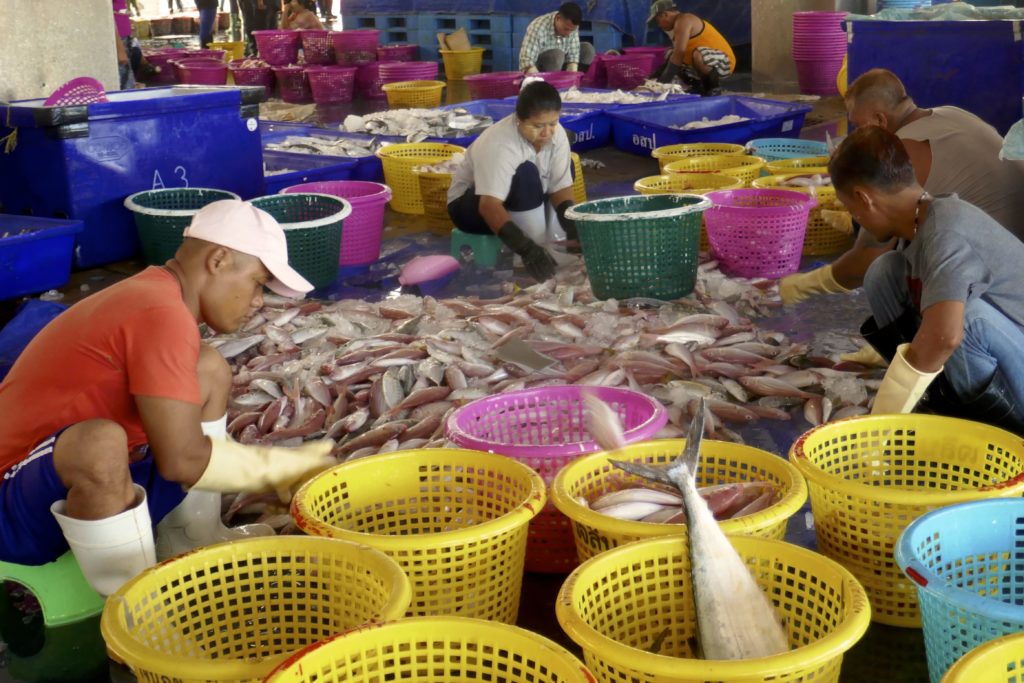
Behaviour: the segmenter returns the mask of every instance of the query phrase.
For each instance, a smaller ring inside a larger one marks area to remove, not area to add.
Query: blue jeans
[[[964,331],[961,344],[945,363],[943,378],[964,416],[998,425],[1024,435],[1024,330],[981,297],[967,302],[964,313]],[[873,316],[879,328],[890,325],[907,310],[913,308],[908,285],[908,264],[900,252],[888,252],[872,263],[865,276],[864,287]]]
[[[215,26],[217,19],[217,8],[213,7],[208,9],[199,9],[199,15],[200,23],[199,34],[200,44],[202,48],[206,48],[209,43],[213,41]]]

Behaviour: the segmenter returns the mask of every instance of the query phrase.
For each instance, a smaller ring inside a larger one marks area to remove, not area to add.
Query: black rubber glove
[[[575,221],[566,217],[566,211],[573,206],[572,200],[565,200],[556,207],[556,214],[561,227],[566,235],[566,239],[570,241],[578,241],[578,233]]]
[[[671,83],[676,76],[682,71],[682,66],[673,64],[671,61],[666,61],[665,65],[658,79],[658,82],[663,83]]]
[[[525,235],[519,227],[512,221],[507,221],[497,235],[510,249],[521,257],[524,265],[530,275],[540,283],[554,276],[556,264],[547,251]]]

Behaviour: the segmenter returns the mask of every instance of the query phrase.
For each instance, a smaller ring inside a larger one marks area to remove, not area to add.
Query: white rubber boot
[[[161,520],[156,527],[156,557],[161,561],[196,548],[224,541],[260,536],[273,536],[275,531],[265,524],[253,524],[232,528],[225,527],[221,521],[221,492],[192,490],[188,492],[184,500]],[[226,415],[220,419],[201,423],[203,434],[215,438],[226,438]]]
[[[539,244],[544,244],[546,241],[547,225],[545,210],[546,202],[532,210],[517,212],[509,211],[509,217],[523,232],[528,237]]]
[[[97,520],[82,520],[69,517],[65,514],[66,500],[57,501],[51,507],[51,512],[56,519],[88,583],[101,595],[105,597],[115,592],[125,583],[156,562],[152,526],[146,500],[146,490],[137,485],[133,485],[136,495],[135,505],[128,510],[108,518]]]

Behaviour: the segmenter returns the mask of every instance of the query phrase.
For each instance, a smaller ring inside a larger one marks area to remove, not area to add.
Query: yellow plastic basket
[[[744,187],[745,183],[734,176],[722,175],[715,173],[673,173],[657,176],[650,176],[637,180],[634,184],[634,190],[641,194],[687,193],[702,195],[709,191],[738,189]],[[703,251],[709,251],[710,245],[707,237],[706,226],[702,215],[699,249]]]
[[[458,81],[469,75],[475,75],[481,73],[483,57],[485,48],[473,48],[459,51],[443,49],[439,51],[442,56],[447,81]]]
[[[218,49],[225,50],[225,61],[237,60],[245,58],[245,49],[246,43],[243,41],[232,41],[228,42],[212,42],[207,46],[211,49]]]
[[[386,95],[389,108],[435,108],[440,106],[442,101],[442,92],[445,86],[445,82],[429,80],[425,81],[420,80],[416,81],[403,81],[383,84],[382,89]]]
[[[829,156],[814,156],[801,158],[785,159],[776,161],[768,162],[765,169],[768,175],[783,175],[797,173],[811,174],[815,173],[826,175],[830,172],[828,170]]]
[[[450,217],[447,210],[448,198],[448,191],[453,178],[453,174],[421,171],[416,170],[414,173],[418,180],[420,194],[424,209],[424,215],[429,218],[450,222]]]
[[[727,155],[745,155],[745,146],[731,143],[688,143],[664,146],[655,148],[650,155],[659,162],[659,173],[665,173],[664,166],[670,162],[691,157]]]
[[[140,680],[205,681],[259,681],[297,650],[348,629],[376,621],[386,621],[402,617],[411,599],[410,583],[394,559],[368,547],[327,538],[284,536],[241,540],[218,544],[187,553],[148,569],[108,598],[101,619],[101,631],[111,654],[128,665]]]
[[[684,450],[684,439],[665,439],[629,445],[611,454],[603,451],[583,457],[565,466],[557,475],[551,487],[552,499],[556,507],[572,521],[578,557],[582,562],[601,552],[641,539],[668,536],[685,539],[686,525],[653,523],[615,519],[578,504],[577,497],[591,500],[610,490],[610,480],[643,481],[618,469],[608,462],[609,457],[623,461],[663,465],[672,461]],[[783,493],[782,498],[765,510],[737,519],[725,520],[720,523],[725,533],[783,539],[788,519],[799,510],[807,498],[807,487],[800,473],[782,457],[752,447],[719,441],[706,440],[702,443],[698,485],[703,486],[736,482],[766,480],[778,485]]]
[[[266,678],[266,683],[376,683],[382,681],[414,681],[428,683],[447,683],[457,681],[501,681],[505,683],[593,683],[594,677],[575,656],[553,641],[518,627],[475,619],[455,617],[416,617],[382,625],[377,625],[343,634],[300,652]]]
[[[424,207],[421,199],[419,182],[412,169],[418,166],[435,164],[448,160],[454,153],[465,153],[465,148],[450,144],[421,142],[423,143],[404,143],[389,145],[377,151],[376,155],[382,162],[385,182],[392,190],[391,208],[397,212],[408,214],[424,214]]]
[[[817,683],[838,681],[843,654],[863,636],[870,622],[870,609],[864,591],[850,572],[831,560],[809,550],[777,540],[732,536],[730,540],[784,620],[792,650],[771,657],[732,661],[695,659],[690,645],[697,632],[688,543],[674,536],[636,542],[598,555],[577,568],[562,585],[556,604],[557,619],[565,632],[582,647],[587,665],[602,682],[629,681],[668,683],[813,681]],[[647,650],[668,629],[658,655]]]
[[[587,196],[583,168],[580,157],[577,153],[572,152],[571,156],[575,174],[573,186],[574,196],[574,203],[579,204],[587,201]]]
[[[915,584],[904,575],[894,558],[894,547],[902,531],[922,514],[939,507],[979,499],[1020,496],[1024,490],[1024,443],[1014,434],[985,424],[931,415],[908,414],[853,417],[819,426],[802,435],[790,450],[790,460],[808,480],[819,551],[846,566],[863,584],[873,605],[874,620],[889,625],[920,628],[921,624]]]
[[[1021,683],[1024,678],[1024,632],[999,638],[977,647],[963,657],[947,671],[940,683]]]
[[[739,155],[714,155],[685,158],[673,161],[664,166],[663,172],[668,175],[679,173],[689,174],[694,173],[715,173],[740,179],[746,186],[759,176],[766,162],[762,157]]]
[[[425,449],[399,452],[346,462],[317,476],[299,490],[292,502],[292,514],[300,528],[311,534],[346,539],[374,547],[396,559],[411,579],[413,594],[408,616],[455,614],[514,624],[520,599],[529,521],[543,508],[546,498],[544,482],[531,468],[505,456],[460,449]]]
[[[844,233],[834,228],[820,217],[822,209],[845,211],[845,207],[837,198],[835,189],[831,186],[822,186],[813,188],[798,186],[781,186],[783,182],[793,178],[808,177],[808,173],[790,173],[792,174],[764,176],[753,181],[752,186],[756,188],[781,189],[793,190],[815,195],[818,205],[811,209],[802,253],[807,256],[837,253],[847,248],[852,243],[853,235]]]

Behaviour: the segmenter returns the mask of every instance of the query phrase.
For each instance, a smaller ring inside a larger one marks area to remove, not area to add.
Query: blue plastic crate
[[[611,141],[611,122],[605,112],[591,105],[566,103],[563,107],[560,122],[563,127],[575,135],[575,141],[571,144],[573,151],[582,152],[605,146]],[[478,100],[446,106],[442,109],[463,108],[473,114],[489,114],[496,121],[514,112],[515,104],[513,100]],[[467,146],[462,142],[453,142],[460,145]]]
[[[0,204],[7,213],[83,220],[84,228],[76,237],[75,264],[79,267],[91,267],[133,257],[140,249],[132,213],[122,205],[125,197],[137,191],[167,187],[199,186],[228,190],[246,199],[258,195],[263,185],[257,117],[259,101],[264,98],[262,88],[206,87],[150,88],[108,93],[109,102],[84,106],[44,107],[42,99],[23,101],[0,107],[0,138],[10,132],[5,123],[18,127],[17,145],[11,154],[0,154]]]
[[[427,13],[418,13],[415,17],[418,29],[421,33],[425,32],[435,37],[436,43],[436,33],[440,32],[451,33],[461,28],[471,35],[484,33],[501,34],[509,34],[513,31],[511,18],[508,14]]]
[[[536,17],[532,16],[526,16],[516,15],[511,17],[512,23],[512,33],[521,44],[521,42],[529,25]]]
[[[595,22],[583,21],[579,28],[580,41],[592,43],[597,53],[600,54],[612,49],[621,50],[623,39],[623,33],[612,25],[604,22]]]
[[[0,299],[4,300],[57,288],[67,283],[70,275],[75,236],[83,230],[84,225],[81,220],[63,220],[0,214]]]
[[[806,105],[742,96],[730,95],[702,98],[682,102],[609,110],[607,115],[611,118],[615,146],[624,151],[646,156],[655,148],[666,145],[705,142],[726,142],[742,144],[759,137],[798,137],[805,117],[812,108]],[[750,120],[707,128],[680,130],[669,127],[707,118],[712,121],[730,114],[746,117]]]
[[[348,180],[352,178],[353,171],[358,163],[357,159],[343,159],[339,157],[331,157],[264,150],[263,155],[265,186],[265,195],[276,194],[289,186],[310,182]],[[286,173],[267,174],[266,171],[277,171],[288,168]]]
[[[483,60],[484,72],[488,71],[492,72],[518,70],[518,51],[515,51],[511,48],[505,48],[496,47],[485,50]]]
[[[303,124],[260,121],[260,127],[263,143],[280,142],[291,135],[321,137],[327,139],[347,138],[369,140],[372,136],[367,134],[351,133]],[[375,182],[383,182],[382,162],[374,155],[362,157],[336,157],[321,155],[307,155],[315,158],[350,161],[354,159],[355,163],[351,170],[351,179]],[[396,136],[377,136],[378,140],[394,143],[405,142],[404,138]],[[264,154],[281,151],[279,150],[264,150]]]
[[[416,32],[416,23],[414,18],[404,14],[344,14],[343,19],[343,30],[360,29],[377,29],[383,31],[401,31]],[[388,41],[381,40],[382,45]]]

